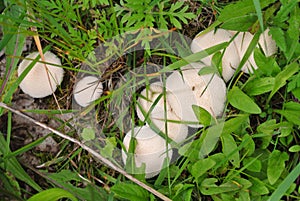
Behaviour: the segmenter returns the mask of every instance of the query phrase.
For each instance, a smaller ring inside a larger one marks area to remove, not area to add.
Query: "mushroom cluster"
[[[168,161],[172,155],[172,150],[176,145],[184,142],[188,135],[188,126],[198,128],[202,126],[196,116],[192,108],[193,105],[197,105],[207,110],[212,116],[216,117],[222,115],[225,106],[226,98],[226,87],[225,83],[218,75],[214,74],[199,75],[197,71],[206,65],[199,63],[193,63],[184,66],[180,72],[175,71],[169,75],[164,83],[160,82],[154,82],[147,86],[140,94],[136,102],[136,111],[138,118],[146,123],[144,127],[137,127],[126,134],[123,143],[126,149],[122,154],[123,162],[126,163],[130,140],[134,139],[136,143],[134,158],[136,167],[140,167],[143,162],[145,166],[146,179],[152,177],[158,174],[163,167],[164,161]],[[158,130],[154,131],[152,126],[155,126]],[[154,138],[158,142],[151,142]],[[150,137],[145,137],[149,135]]]
[[[22,91],[27,94],[34,98],[42,98],[50,95],[56,91],[58,85],[60,85],[63,79],[64,72],[63,68],[59,67],[61,63],[60,59],[54,54],[48,51],[44,55],[45,60],[46,64],[41,62],[40,58],[38,62],[37,61],[27,74],[19,85]],[[25,59],[19,64],[18,71],[18,77],[29,67],[32,62],[39,54],[38,52],[34,52],[25,57]]]
[[[144,162],[146,179],[152,177],[158,174],[163,167],[164,161],[168,161],[172,156],[172,150],[174,143],[169,143],[168,139],[179,144],[184,142],[188,135],[188,127],[193,127],[198,128],[202,126],[194,112],[192,105],[196,105],[201,107],[210,113],[212,117],[217,117],[222,115],[225,109],[226,95],[226,82],[230,80],[238,67],[253,37],[252,33],[244,32],[238,33],[236,37],[233,39],[236,32],[219,29],[203,34],[199,33],[191,43],[191,51],[195,53],[224,42],[230,42],[223,54],[221,62],[222,70],[222,78],[214,73],[200,75],[199,72],[203,67],[214,65],[212,55],[207,56],[198,63],[192,63],[183,67],[178,71],[173,72],[169,75],[164,83],[156,82],[149,85],[141,92],[136,105],[136,110],[138,118],[147,124],[142,127],[137,127],[127,133],[123,141],[126,150],[122,152],[123,162],[126,164],[130,141],[135,139],[136,145],[134,155],[135,163],[136,167],[140,167]],[[276,53],[277,49],[275,43],[267,33],[267,29],[260,37],[257,46],[260,47],[266,56],[270,56]],[[241,70],[246,73],[252,73],[254,69],[258,68],[256,64],[252,53],[247,61]],[[149,120],[160,132],[152,130],[151,125],[148,124]]]
[[[204,34],[200,32],[194,39],[191,44],[191,49],[193,53],[205,50],[205,49],[224,42],[230,42],[236,33],[237,35],[228,46],[225,51],[223,55],[221,64],[222,66],[222,77],[226,82],[230,80],[241,61],[246,52],[246,51],[254,36],[249,32],[242,32],[238,33],[234,31],[230,31],[222,29],[218,29],[215,31],[211,31]],[[260,47],[266,56],[270,56],[276,53],[277,51],[276,43],[275,42],[269,34],[268,36],[269,29],[266,29],[260,36],[257,47]],[[253,70],[258,68],[255,62],[253,51],[241,70],[248,74],[253,72]],[[214,65],[212,63],[212,54],[201,61],[208,66]]]

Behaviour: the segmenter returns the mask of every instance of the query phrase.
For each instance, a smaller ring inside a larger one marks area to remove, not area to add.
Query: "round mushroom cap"
[[[204,34],[199,33],[193,40],[191,44],[191,51],[194,53],[202,51],[210,47],[212,47],[221,43],[228,42],[232,39],[233,35],[228,31],[223,29],[217,29],[215,32],[214,30]],[[240,58],[235,46],[234,43],[230,43],[227,47],[222,58],[222,76],[226,82],[230,80],[234,73],[240,62]],[[208,66],[212,65],[212,59],[213,55],[211,55],[201,60],[204,64]]]
[[[87,76],[83,78],[78,82],[77,82],[74,88],[73,95],[75,100],[80,106],[85,107],[91,104],[91,102],[92,102],[98,99],[102,95],[103,91],[103,86],[102,84],[97,77],[93,76]]]
[[[175,114],[179,115],[179,116],[182,121],[189,122],[191,122],[186,125],[193,127],[200,127],[202,126],[198,124],[198,120],[195,115],[192,108],[192,105],[197,105],[197,101],[195,96],[191,87],[188,86],[183,78],[181,73],[177,71],[175,71],[171,74],[170,74],[166,80],[166,86],[168,90],[172,92],[178,101],[179,101],[180,105],[179,107],[172,107]]]
[[[260,36],[259,40],[258,42],[262,49],[265,55],[265,56],[269,57],[267,56],[271,56],[273,55],[277,52],[277,48],[276,43],[273,39],[271,35],[267,34],[269,33],[269,29],[267,28]]]
[[[158,174],[163,167],[164,162],[167,158],[171,159],[173,153],[169,146],[164,139],[154,132],[151,128],[147,126],[141,127],[136,127],[131,131],[126,134],[123,140],[123,143],[127,152],[130,144],[130,140],[134,137],[136,141],[135,153],[134,154],[135,166],[140,168],[143,163],[145,164],[145,170],[146,178],[150,178]],[[122,152],[122,158],[124,163],[126,164],[127,156],[128,153]],[[138,174],[143,172],[133,172],[134,174]]]
[[[178,72],[173,72],[167,79],[166,84],[167,88],[171,90],[174,94],[180,101],[183,113],[182,114],[182,121],[199,122],[192,108],[192,105],[197,105],[207,110],[212,116],[216,117],[222,114],[223,110],[224,111],[226,99],[226,86],[224,81],[220,77],[215,74],[198,75],[198,71],[204,66],[199,63],[192,63],[192,64],[185,66],[181,74]],[[189,126],[194,127],[200,127],[201,125],[190,124]]]
[[[270,56],[276,53],[277,51],[276,43],[275,42],[269,34],[268,36],[269,29],[266,29],[260,36],[257,47],[261,46],[262,49],[266,56]],[[241,59],[242,59],[246,52],[246,51],[250,44],[254,36],[249,32],[240,32],[234,40],[234,42],[236,46]],[[246,73],[249,74],[249,73],[253,73],[253,69],[257,69],[258,67],[256,64],[254,57],[254,53],[252,52],[248,59],[248,60],[244,65],[241,70]]]
[[[137,101],[137,108],[136,106],[137,115],[140,120],[144,121],[145,119],[143,112],[149,117],[151,121],[159,130],[177,143],[181,143],[186,138],[188,133],[188,129],[186,125],[182,124],[181,122],[180,116],[175,113],[175,107],[178,114],[181,114],[181,110],[179,101],[177,99],[171,91],[168,91],[168,89],[164,90],[162,83],[157,82],[151,84],[141,92],[140,96]],[[164,102],[164,97],[163,93],[165,93],[166,99]]]
[[[42,98],[51,95],[56,90],[58,85],[60,85],[63,79],[64,72],[63,68],[56,66],[61,66],[61,62],[59,58],[54,54],[48,51],[44,55],[45,59],[45,63],[46,62],[51,64],[46,64],[47,68],[45,68],[45,64],[40,62],[41,59],[37,62],[25,77],[19,85],[22,91],[27,94],[34,98]],[[39,54],[38,52],[34,52],[25,57],[25,59],[19,64],[18,71],[18,76],[20,76],[23,72]]]

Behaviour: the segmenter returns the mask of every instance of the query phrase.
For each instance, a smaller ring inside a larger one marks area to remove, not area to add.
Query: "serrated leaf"
[[[204,174],[209,170],[212,168],[213,168],[216,163],[215,161],[209,158],[204,158],[206,159],[201,159],[192,165],[191,169],[191,173],[195,179],[196,179]]]
[[[240,110],[251,114],[260,114],[261,112],[261,110],[257,104],[246,94],[241,90],[237,87],[235,86],[229,91],[228,96],[228,100],[231,105]]]
[[[279,47],[281,51],[285,52],[287,48],[287,46],[285,38],[285,34],[283,30],[281,28],[277,27],[270,27],[270,32],[272,36],[273,40],[275,40],[277,46]]]
[[[279,22],[283,22],[288,19],[287,18],[289,14],[296,5],[297,5],[298,1],[299,0],[292,0],[284,2],[280,8],[280,9],[274,19],[274,21]]]
[[[230,163],[236,167],[239,167],[240,165],[240,159],[239,152],[237,148],[237,145],[232,135],[228,134],[223,134],[221,135],[222,149],[223,153],[228,157]]]
[[[133,201],[149,200],[149,194],[146,190],[135,184],[125,183],[118,183],[111,187],[111,191],[115,193],[116,195],[120,197],[128,200]]]
[[[279,179],[281,175],[285,168],[285,160],[286,162],[289,158],[288,154],[285,152],[281,152],[278,150],[274,150],[270,155],[268,160],[267,175],[269,183],[272,185]]]

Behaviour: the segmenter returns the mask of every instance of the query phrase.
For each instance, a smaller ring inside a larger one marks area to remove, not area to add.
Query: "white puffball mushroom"
[[[264,53],[267,57],[272,55],[276,53],[277,51],[276,43],[275,42],[269,34],[268,36],[269,29],[266,29],[260,36],[257,47],[258,46],[262,46],[261,47]],[[249,32],[240,32],[234,40],[235,46],[236,46],[241,59],[242,59],[244,55],[254,36]],[[241,70],[246,73],[248,74],[253,72],[253,69],[257,69],[258,68],[255,62],[254,57],[254,53],[252,52],[248,59],[248,60],[244,65]],[[233,35],[236,32],[232,32]]]
[[[198,121],[193,111],[192,106],[193,105],[197,105],[197,101],[192,89],[189,85],[187,85],[182,77],[182,76],[179,71],[174,71],[166,80],[166,86],[168,90],[172,91],[180,103],[180,107],[173,107],[176,114],[181,114],[180,118],[184,121],[192,122],[196,123]],[[193,124],[188,124],[188,126],[195,127],[201,127],[201,125]],[[182,111],[177,111],[179,109]]]
[[[207,110],[212,116],[216,117],[221,115],[224,110],[225,106],[226,98],[226,86],[224,81],[216,74],[212,74],[198,75],[199,68],[200,70],[203,65],[199,63],[193,63],[184,67],[181,73],[175,71],[169,76],[166,81],[166,87],[177,97],[181,104],[181,108],[183,112],[181,118],[183,121],[198,122],[198,120],[192,108],[192,105],[197,105]],[[201,127],[201,124],[189,124],[189,126],[194,127]]]
[[[184,124],[180,123],[181,107],[179,102],[172,92],[167,89],[165,91],[162,83],[157,82],[151,84],[142,91],[140,96],[137,101],[136,111],[138,118],[144,122],[145,118],[141,110],[142,109],[145,114],[148,115],[153,124],[161,131],[177,143],[182,143],[188,134],[188,127]],[[165,93],[166,99],[164,102],[164,97],[163,93]],[[178,114],[173,111],[175,111],[175,107]],[[150,113],[151,107],[153,107],[151,112]],[[156,99],[161,98],[158,100]],[[156,105],[153,104],[156,103]],[[167,124],[164,123],[167,122]]]
[[[93,76],[87,76],[85,77],[84,77],[80,80],[76,84],[74,88],[73,95],[75,100],[80,106],[85,107],[89,105],[90,104],[101,96],[103,92],[103,86],[102,84],[97,77]]]
[[[172,157],[172,149],[170,149],[170,145],[167,144],[165,139],[162,138],[149,127],[147,125],[142,127],[136,127],[132,130],[134,131],[130,131],[124,136],[123,143],[125,147],[127,152],[129,148],[131,138],[134,137],[136,140],[136,145],[134,154],[135,166],[140,168],[143,163],[145,164],[145,178],[149,178],[153,177],[159,173],[163,167],[164,162],[168,157],[169,161]],[[122,158],[125,165],[126,163],[128,153],[122,151]]]
[[[41,63],[41,59],[35,64],[19,85],[22,91],[27,94],[34,98],[42,98],[51,95],[56,90],[58,85],[60,85],[63,79],[64,72],[63,68],[57,66],[61,66],[61,62],[59,58],[54,54],[48,51],[44,55],[45,59],[45,63],[46,62],[51,64],[47,64]],[[39,54],[38,52],[34,52],[25,57],[25,59],[19,64],[18,71],[18,76],[20,76],[27,67],[31,64],[32,60],[36,58]],[[46,70],[45,65],[48,66]]]
[[[199,52],[224,42],[228,42],[232,39],[233,35],[229,32],[227,30],[221,29],[217,29],[216,32],[214,30],[207,33],[203,34],[200,32],[193,40],[191,44],[191,51],[194,53]],[[222,58],[222,76],[226,82],[230,80],[234,73],[240,62],[240,58],[235,46],[233,43],[230,43],[226,49]],[[212,65],[212,55],[206,57],[201,60],[204,64],[208,66]]]

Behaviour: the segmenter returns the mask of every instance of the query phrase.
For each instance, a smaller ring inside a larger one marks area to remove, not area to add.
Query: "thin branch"
[[[24,118],[41,127],[52,132],[60,137],[70,141],[78,145],[83,149],[87,151],[96,158],[109,167],[123,175],[133,182],[165,201],[170,201],[172,200],[154,189],[135,178],[127,173],[127,172],[113,164],[113,163],[86,145],[82,143],[78,140],[71,137],[62,133],[62,132],[56,130],[38,121],[15,109],[10,107],[4,103],[0,101],[0,107],[2,107]]]

